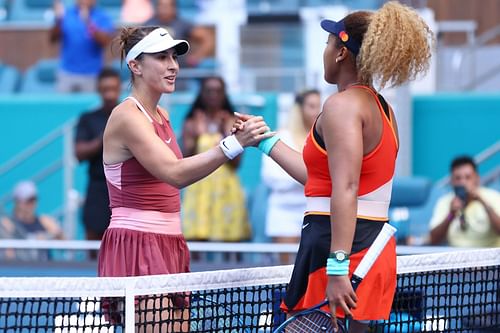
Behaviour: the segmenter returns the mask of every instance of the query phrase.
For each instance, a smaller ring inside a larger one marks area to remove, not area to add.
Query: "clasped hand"
[[[235,135],[238,140],[243,147],[252,146],[258,145],[260,141],[271,137],[275,135],[275,132],[271,132],[269,127],[267,125],[262,116],[245,115],[236,112],[235,115],[237,118],[230,132]]]

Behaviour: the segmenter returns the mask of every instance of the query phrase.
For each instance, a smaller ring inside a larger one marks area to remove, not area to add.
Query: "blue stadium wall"
[[[500,139],[500,94],[453,93],[455,94],[439,94],[413,97],[413,174],[426,177],[434,181],[448,175],[450,161],[458,155],[468,154],[474,156],[489,147]],[[498,153],[497,155],[480,166],[480,173],[484,175],[493,168],[500,165],[500,157]]]

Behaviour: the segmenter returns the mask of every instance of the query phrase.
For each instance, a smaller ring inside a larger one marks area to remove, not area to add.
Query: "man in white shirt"
[[[500,247],[500,193],[492,189],[480,187],[480,179],[475,162],[467,155],[454,159],[451,165],[451,181],[454,191],[444,195],[437,201],[430,223],[430,245],[437,245],[447,242],[450,246],[465,247]]]

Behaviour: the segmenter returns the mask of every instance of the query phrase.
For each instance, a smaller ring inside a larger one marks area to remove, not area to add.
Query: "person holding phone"
[[[429,244],[436,245],[447,243],[452,246],[463,247],[495,247],[500,246],[500,193],[494,190],[480,186],[480,177],[477,170],[477,166],[472,158],[468,156],[460,156],[453,160],[450,168],[453,191],[441,197],[436,203],[430,223],[430,235]]]

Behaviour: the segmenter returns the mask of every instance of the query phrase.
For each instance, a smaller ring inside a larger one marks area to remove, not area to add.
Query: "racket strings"
[[[298,318],[292,322],[285,328],[284,332],[297,333],[325,332],[332,332],[333,328],[331,322],[331,318],[324,314],[317,312],[315,312],[310,314],[302,316]]]

